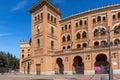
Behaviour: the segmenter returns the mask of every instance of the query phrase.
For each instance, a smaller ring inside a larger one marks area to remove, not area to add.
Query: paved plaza
[[[28,74],[30,75],[18,73],[3,73],[5,74],[0,74],[0,80],[101,80],[101,76],[104,78],[106,77],[107,79],[108,80],[108,75],[104,74],[98,75],[100,74],[94,75],[58,75],[46,76],[42,76],[38,75],[40,76],[36,75],[32,75]],[[120,80],[120,75],[114,75],[114,80]],[[102,79],[104,80],[106,79]]]

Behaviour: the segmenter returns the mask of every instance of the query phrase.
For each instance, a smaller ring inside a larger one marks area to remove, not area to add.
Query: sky
[[[29,41],[31,34],[31,15],[28,11],[32,6],[34,2],[34,4],[40,1],[41,0],[0,0],[0,51],[9,52],[15,56],[19,58],[19,46],[20,40],[25,40]],[[96,8],[112,4],[120,4],[120,0],[48,0],[52,3],[57,7],[59,8],[62,13],[61,19],[62,18],[64,18],[73,14],[82,12],[87,10]]]

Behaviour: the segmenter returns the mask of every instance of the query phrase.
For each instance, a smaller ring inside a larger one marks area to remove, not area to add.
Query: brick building
[[[41,0],[41,1],[34,5],[32,7],[29,11],[31,14],[31,20],[32,24],[31,26],[32,28],[31,33],[32,33],[30,42],[20,42],[20,72],[33,74],[42,75],[66,74],[72,75],[73,74],[100,74],[108,73],[109,65],[109,55],[107,41],[108,37],[108,33],[104,31],[108,30],[109,27],[112,31],[112,29],[116,29],[110,33],[111,37],[111,55],[113,70],[114,74],[120,74],[120,29],[118,28],[120,25],[120,4],[110,5],[104,7],[93,9],[83,12],[72,15],[62,19],[59,17],[63,14],[54,5],[47,0]],[[100,34],[98,29],[99,29],[100,27],[103,32],[101,33]]]

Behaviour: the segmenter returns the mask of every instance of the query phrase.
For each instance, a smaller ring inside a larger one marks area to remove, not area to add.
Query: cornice
[[[62,23],[66,21],[80,17],[87,16],[85,15],[92,14],[96,14],[97,13],[106,11],[111,10],[118,9],[120,6],[120,4],[112,4],[114,5],[109,5],[97,8],[88,10],[80,13],[74,14],[73,14],[70,16],[64,18],[60,20],[60,23]]]
[[[62,14],[57,7],[56,7],[51,3],[47,0],[41,0],[41,1],[34,5],[32,7],[29,11],[31,13],[32,13],[39,9],[45,5],[49,8],[51,9],[61,16]]]

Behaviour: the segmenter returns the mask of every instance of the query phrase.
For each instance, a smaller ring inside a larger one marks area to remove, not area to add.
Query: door
[[[36,74],[39,75],[40,75],[40,70],[41,68],[40,64],[36,64]]]

